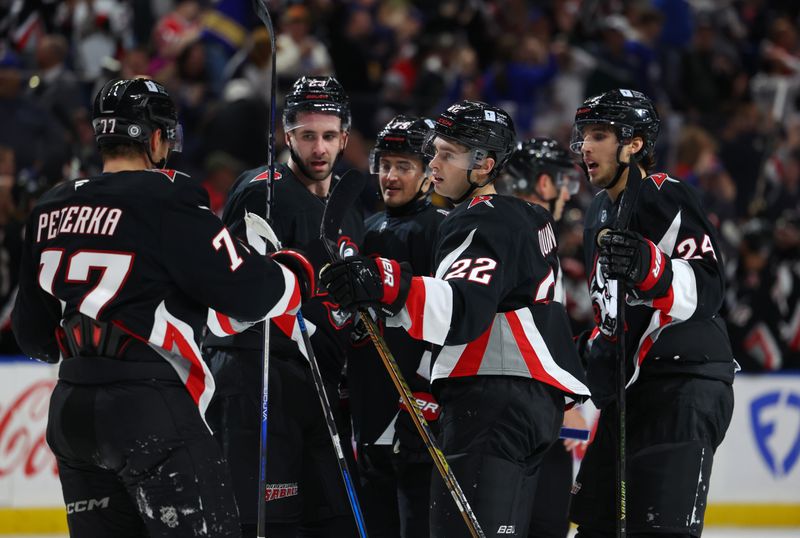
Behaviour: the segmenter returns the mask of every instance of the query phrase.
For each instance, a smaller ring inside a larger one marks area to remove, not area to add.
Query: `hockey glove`
[[[302,302],[304,302],[315,296],[316,285],[315,280],[315,272],[313,266],[303,253],[296,250],[284,249],[271,254],[270,257],[291,271],[296,276],[301,295]]]
[[[669,258],[653,243],[636,232],[630,231],[616,231],[610,230],[599,235],[598,242],[599,264],[605,278],[624,280],[629,286],[635,287],[635,295],[640,298],[647,299],[661,296],[665,294],[672,282],[672,270]]]
[[[615,369],[616,353],[616,344],[600,334],[592,343],[586,362],[586,373],[587,385],[591,393],[591,400],[598,409],[602,409],[616,401]]]
[[[360,255],[354,255],[327,266],[320,272],[320,280],[336,302],[342,307],[349,310],[364,307],[377,307],[384,315],[391,316],[400,311],[404,305],[409,291],[412,273],[408,263],[399,263],[393,260],[379,257],[371,258]]]

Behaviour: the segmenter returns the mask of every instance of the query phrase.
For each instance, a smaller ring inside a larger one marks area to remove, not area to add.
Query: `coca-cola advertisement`
[[[63,506],[63,502],[55,458],[47,445],[45,437],[49,400],[57,378],[57,367],[22,358],[11,360],[5,357],[0,362],[0,507],[14,507]]]

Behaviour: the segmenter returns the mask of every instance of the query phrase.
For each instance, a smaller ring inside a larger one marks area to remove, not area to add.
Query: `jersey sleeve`
[[[722,305],[725,287],[724,270],[713,228],[703,212],[697,195],[687,186],[671,178],[666,178],[660,185],[649,177],[642,187],[641,196],[634,219],[634,227],[669,257],[673,275],[671,284],[662,296],[644,302],[674,320],[702,319],[710,317],[717,313]]]
[[[32,247],[32,236],[30,222],[23,247],[19,279],[19,286],[14,309],[12,313],[12,328],[18,343],[23,352],[33,358],[47,362],[58,362],[60,354],[55,332],[60,328],[61,306],[55,296],[45,290],[52,292],[56,273],[49,268],[54,266],[50,264],[46,267],[41,265],[37,267]]]
[[[512,233],[499,233],[489,220],[480,223],[474,218],[470,227],[463,227],[461,231],[443,234],[440,242],[441,261],[435,269],[435,277],[418,276],[413,277],[405,306],[395,318],[388,320],[386,324],[403,326],[412,337],[440,345],[455,345],[469,343],[484,334],[493,321],[501,300],[507,292],[509,277],[512,273],[513,247]]]
[[[178,191],[165,204],[162,226],[162,250],[167,269],[180,288],[189,296],[220,314],[240,321],[252,321],[283,314],[299,307],[300,293],[296,278],[292,272],[278,263],[262,256],[236,238],[208,208],[205,193],[198,188],[186,187]]]

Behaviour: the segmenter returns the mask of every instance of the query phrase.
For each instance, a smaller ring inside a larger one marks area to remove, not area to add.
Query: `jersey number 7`
[[[102,271],[100,277],[96,285],[84,295],[78,307],[79,312],[97,320],[100,313],[107,304],[116,297],[129,275],[133,264],[134,255],[130,253],[93,250],[80,250],[70,255],[67,261],[66,272],[64,281],[68,284],[84,284],[89,282],[90,271],[94,269]],[[55,297],[54,282],[64,256],[64,249],[45,249],[41,254],[40,260],[39,283],[40,287]]]

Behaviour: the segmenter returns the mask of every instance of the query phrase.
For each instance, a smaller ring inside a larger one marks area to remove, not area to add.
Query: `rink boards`
[[[738,375],[735,385],[736,405],[732,423],[723,445],[716,454],[706,521],[707,525],[800,526],[800,389],[800,374],[772,374],[768,375]],[[57,367],[19,358],[0,358],[0,534],[34,532],[41,533],[66,531],[65,515],[55,461],[46,444],[45,433],[49,396],[57,377]]]

